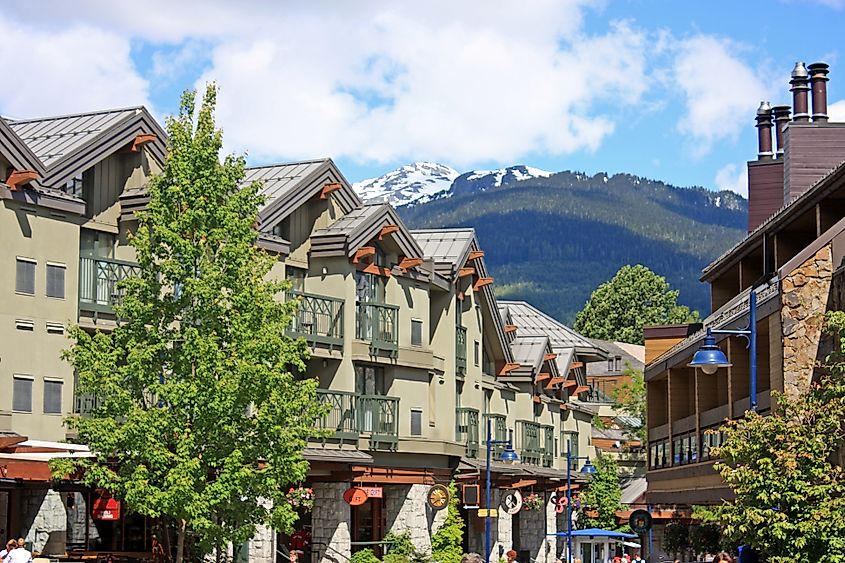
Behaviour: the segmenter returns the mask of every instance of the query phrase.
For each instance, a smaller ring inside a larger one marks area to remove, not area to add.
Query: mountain
[[[474,227],[486,254],[487,264],[496,280],[495,286],[498,296],[528,301],[569,324],[597,286],[611,278],[622,265],[641,263],[664,277],[680,292],[679,301],[705,315],[710,311],[708,286],[697,281],[702,268],[746,235],[747,200],[730,191],[715,192],[700,187],[680,188],[662,182],[625,174],[608,175],[604,173],[592,175],[570,171],[551,173],[520,166],[491,171],[475,171],[456,175],[448,189],[439,184],[437,191],[415,199],[404,195],[395,198],[404,221],[412,228]],[[406,188],[396,177],[392,189],[403,195]],[[392,197],[383,190],[381,197]]]
[[[397,207],[412,204],[423,203],[442,196],[450,191],[453,181],[460,175],[457,171],[447,166],[429,162],[417,162],[402,167],[377,178],[373,178],[356,183],[352,186],[365,202],[388,202]]]

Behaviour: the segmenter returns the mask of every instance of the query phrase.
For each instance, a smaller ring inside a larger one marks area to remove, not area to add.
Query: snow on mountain
[[[382,202],[387,202],[396,207],[426,202],[444,196],[450,189],[454,180],[459,176],[459,172],[447,166],[431,162],[417,162],[399,168],[382,176],[355,183],[353,187],[361,198],[367,203]]]
[[[495,170],[480,170],[465,173],[456,178],[452,186],[451,193],[456,194],[485,191],[505,185],[535,178],[548,178],[554,173],[536,168],[521,165],[517,165]]]

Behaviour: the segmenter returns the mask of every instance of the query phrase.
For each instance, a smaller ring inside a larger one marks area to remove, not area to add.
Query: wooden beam
[[[154,134],[140,134],[135,136],[135,137],[130,148],[130,152],[139,152],[142,146],[151,142],[155,141],[158,137]]]
[[[391,277],[391,272],[389,268],[379,266],[374,263],[370,263],[365,267],[361,269],[361,271],[372,274],[377,275],[384,277]]]
[[[516,332],[519,328],[515,325],[511,324],[505,324],[504,327],[504,332],[507,333],[512,333]]]
[[[509,362],[504,365],[500,371],[498,375],[504,376],[520,367],[520,363],[515,363]]]
[[[538,374],[535,378],[535,383],[545,381],[551,378],[551,377],[550,373],[547,373],[543,372]]]
[[[551,361],[556,359],[558,355],[555,353],[548,353],[544,355],[544,361]]]
[[[471,251],[467,259],[469,261],[473,261],[478,259],[484,257],[485,253],[481,250],[476,250],[478,251]]]
[[[575,390],[574,389],[573,394],[579,394],[583,392],[587,392],[591,390],[589,386],[577,386]]]
[[[484,286],[492,284],[494,280],[492,277],[485,277],[477,279],[473,286],[473,290],[477,290]]]
[[[386,225],[381,228],[378,236],[378,240],[382,240],[386,236],[390,234],[395,233],[399,231],[399,226],[395,225]]]
[[[555,385],[559,385],[565,382],[565,378],[561,377],[552,377],[546,385],[544,388],[549,389],[555,386]]]
[[[338,182],[334,182],[332,183],[326,183],[323,187],[320,194],[320,199],[327,199],[328,195],[332,192],[342,189],[342,184]]]
[[[353,263],[359,263],[361,259],[369,256],[373,256],[376,254],[376,250],[374,246],[365,246],[358,249],[355,253],[352,260]]]
[[[406,271],[411,268],[415,268],[423,264],[423,258],[415,258],[403,257],[398,266],[401,270]]]
[[[578,385],[576,380],[566,380],[564,384],[564,388],[568,388],[573,387]]]
[[[511,485],[512,488],[517,489],[533,486],[537,484],[537,480],[526,479],[522,479],[515,482]]]
[[[37,172],[30,170],[13,170],[9,175],[5,182],[12,191],[17,191],[18,187],[22,185],[38,179],[38,175]]]
[[[580,368],[584,366],[583,362],[577,361],[570,363],[570,370],[574,370]]]
[[[542,402],[540,396],[535,394],[535,395],[532,396],[532,401],[537,404],[541,404]]]
[[[471,267],[463,267],[459,269],[457,277],[459,278],[474,275],[475,273],[475,268]]]

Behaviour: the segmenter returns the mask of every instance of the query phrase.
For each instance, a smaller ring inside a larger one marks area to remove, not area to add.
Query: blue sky
[[[551,170],[628,172],[673,183],[744,190],[744,162],[756,156],[755,109],[761,100],[789,102],[788,76],[796,60],[831,63],[829,91],[831,114],[845,120],[844,0],[799,1],[529,0],[520,3],[500,1],[359,2],[173,2],[150,0],[142,8],[127,2],[13,1],[6,3],[0,22],[8,33],[0,51],[5,74],[27,78],[0,92],[0,115],[27,117],[145,104],[160,118],[176,110],[180,91],[213,80],[220,86],[218,121],[223,128],[228,150],[247,153],[250,164],[332,156],[350,181],[376,176],[411,161],[440,161],[461,171],[524,164]]]

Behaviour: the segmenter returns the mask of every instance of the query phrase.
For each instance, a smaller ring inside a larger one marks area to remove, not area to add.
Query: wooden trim
[[[320,199],[327,199],[328,195],[333,192],[342,189],[342,184],[338,182],[333,182],[331,183],[326,183],[323,187],[320,193]]]
[[[542,361],[550,361],[554,360],[559,356],[555,353],[548,353],[544,355],[544,360]]]
[[[386,236],[393,233],[399,232],[399,226],[390,224],[382,227],[380,231],[378,236],[378,240],[382,240]]]
[[[423,258],[415,258],[403,257],[398,266],[401,270],[406,271],[411,268],[415,268],[423,264]]]
[[[579,394],[583,392],[587,392],[591,390],[589,386],[577,386],[575,390],[574,389],[573,394]]]
[[[154,134],[140,134],[135,136],[135,137],[130,148],[130,152],[139,152],[141,147],[146,144],[153,142],[159,138]]]
[[[517,489],[537,485],[538,481],[530,479],[522,479],[511,484],[511,488]]]
[[[520,363],[507,362],[500,370],[498,375],[504,376],[520,367]]]
[[[370,263],[365,267],[360,270],[364,272],[385,277],[391,277],[391,272],[389,268],[379,266],[374,263]]]
[[[555,386],[555,385],[559,385],[565,382],[565,378],[561,377],[552,377],[546,385],[544,388],[549,389]]]
[[[475,273],[475,268],[471,267],[463,267],[459,269],[457,277],[459,278],[474,275]]]
[[[467,259],[468,261],[472,261],[476,260],[485,256],[485,255],[484,251],[480,250],[475,250],[477,251],[471,251]]]
[[[551,377],[550,373],[540,372],[535,378],[535,382],[541,382],[550,379]]]
[[[477,290],[484,286],[492,284],[495,278],[489,277],[482,277],[475,282],[473,286],[473,290]]]
[[[578,386],[577,381],[573,380],[568,380],[563,384],[564,388],[569,388],[574,386]]]
[[[9,175],[5,182],[12,191],[17,191],[18,187],[19,186],[35,180],[39,177],[38,173],[32,170],[13,170]]]
[[[517,325],[509,324],[505,324],[504,327],[504,332],[507,333],[512,333],[516,332],[518,328]]]
[[[581,368],[584,366],[583,362],[577,361],[571,363],[569,368],[570,370],[571,371],[576,369]]]
[[[535,394],[535,395],[532,396],[532,401],[537,404],[541,404],[542,402],[540,396]]]
[[[355,253],[353,257],[352,262],[356,264],[360,262],[361,259],[369,256],[373,256],[376,254],[376,250],[374,246],[365,246],[358,249]]]

